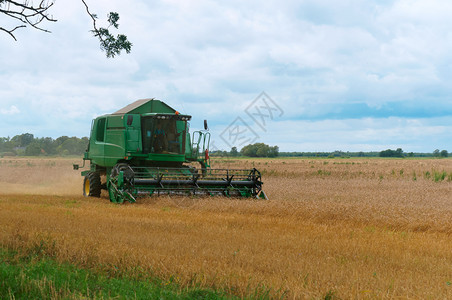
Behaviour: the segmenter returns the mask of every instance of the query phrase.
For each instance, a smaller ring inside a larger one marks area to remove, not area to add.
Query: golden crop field
[[[85,198],[81,196],[82,177],[70,167],[78,159],[30,159],[2,158],[0,162],[0,246],[20,250],[38,247],[59,261],[71,262],[83,267],[98,268],[113,273],[119,270],[153,275],[182,284],[224,288],[238,296],[249,296],[257,289],[272,288],[272,297],[283,296],[289,299],[317,299],[331,296],[343,299],[452,299],[452,159],[243,159],[214,161],[214,167],[229,168],[256,168],[263,173],[264,189],[270,200],[231,199],[223,197],[201,198],[163,196],[141,199],[135,204],[114,205],[106,198]]]

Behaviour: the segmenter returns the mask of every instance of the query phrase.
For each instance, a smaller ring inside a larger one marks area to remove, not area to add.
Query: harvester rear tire
[[[100,197],[101,193],[101,181],[100,174],[97,172],[91,172],[85,176],[83,186],[83,195],[86,197]]]

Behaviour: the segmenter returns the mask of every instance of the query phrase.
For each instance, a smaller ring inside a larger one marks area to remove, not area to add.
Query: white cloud
[[[3,109],[5,108],[0,109],[0,113],[4,115],[12,115],[19,114],[20,112],[20,111],[16,106],[12,105],[9,109]]]

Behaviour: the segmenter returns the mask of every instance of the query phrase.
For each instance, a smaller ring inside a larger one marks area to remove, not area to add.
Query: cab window
[[[100,142],[104,142],[105,130],[106,118],[102,118],[98,120],[97,127],[96,137],[96,141]]]
[[[180,154],[184,154],[184,146],[186,127],[186,121],[176,120],[176,118],[168,117],[165,119],[161,119],[153,117],[148,118],[144,118],[142,122],[142,127],[143,153],[157,153]]]

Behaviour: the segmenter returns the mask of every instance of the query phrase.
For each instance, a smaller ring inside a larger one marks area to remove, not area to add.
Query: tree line
[[[395,150],[389,149],[381,151],[377,151],[365,152],[362,151],[356,152],[343,151],[337,150],[333,152],[280,152],[279,155],[283,157],[312,157],[335,158],[366,157],[397,157],[401,158],[408,157],[428,157],[445,158],[449,156],[448,150],[439,151],[437,148],[434,152],[426,153],[404,152],[400,147]]]
[[[397,157],[401,158],[410,157],[426,157],[445,158],[449,156],[448,150],[439,150],[437,149],[432,152],[427,153],[404,152],[400,147],[395,150],[389,149],[381,151],[377,151],[363,152],[365,151],[354,152],[337,150],[332,152],[279,152],[279,148],[277,146],[271,147],[266,144],[264,149],[272,148],[274,151],[257,151],[258,147],[257,145],[263,145],[261,143],[247,146],[238,151],[236,147],[232,147],[231,151],[213,151],[211,156],[232,157],[242,156],[257,157],[308,157],[331,158],[371,157]]]
[[[56,139],[48,137],[38,138],[29,133],[24,133],[26,134],[17,135],[11,138],[9,137],[0,137],[0,156],[31,156],[48,155],[53,156],[57,155],[61,156],[70,155],[82,155],[88,146],[89,140],[87,137],[80,138],[74,137],[62,136]]]
[[[405,153],[401,148],[397,148],[396,150],[389,149],[381,151],[379,154],[380,157],[397,157],[401,158],[408,157],[416,157],[414,156],[421,157],[429,157],[444,158],[448,157],[448,153],[449,154],[447,150],[443,150],[441,151],[438,149],[434,150],[433,153],[418,153],[416,154],[412,152],[408,153]]]
[[[279,146],[270,146],[266,144],[262,143],[256,143],[254,144],[250,144],[243,147],[239,152],[237,147],[232,147],[230,151],[225,151],[219,150],[211,151],[211,156],[228,157],[237,157],[241,156],[252,157],[275,157],[279,156]]]
[[[38,138],[28,132],[23,134],[12,137],[0,137],[0,156],[32,156],[47,155],[51,156],[82,155],[87,148],[89,141],[87,137],[80,138],[74,137],[62,136],[56,139],[48,137]],[[441,150],[437,149],[430,153],[414,153],[412,152],[406,153],[400,147],[395,150],[389,149],[378,152],[346,152],[338,150],[331,152],[279,152],[279,146],[272,146],[262,143],[256,143],[245,146],[239,151],[236,147],[232,147],[230,151],[215,150],[210,153],[211,156],[230,157],[236,157],[240,156],[251,157],[315,157],[333,158],[338,157],[346,158],[351,157],[428,157],[445,158],[449,156],[448,150]]]

